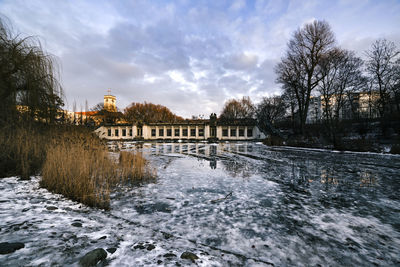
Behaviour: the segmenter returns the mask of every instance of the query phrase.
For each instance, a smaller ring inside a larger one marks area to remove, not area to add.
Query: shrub
[[[270,136],[265,139],[264,139],[263,143],[268,146],[282,146],[283,144],[283,139],[281,137],[275,136]]]

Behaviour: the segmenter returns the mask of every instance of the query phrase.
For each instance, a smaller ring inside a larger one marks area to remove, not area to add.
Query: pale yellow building
[[[104,109],[110,112],[117,112],[116,101],[116,97],[112,95],[111,94],[111,90],[108,90],[108,94],[106,95],[104,95]]]

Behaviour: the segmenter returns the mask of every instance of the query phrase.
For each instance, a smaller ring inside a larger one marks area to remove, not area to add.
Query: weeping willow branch
[[[51,55],[45,53],[39,40],[31,36],[22,38],[18,35],[13,34],[10,27],[5,18],[0,17],[0,98],[2,102],[0,109],[0,123],[3,124],[17,120],[22,120],[39,121],[45,123],[53,123],[57,120],[58,112],[63,105],[63,91],[59,79],[60,75],[59,71],[59,67],[55,58]]]

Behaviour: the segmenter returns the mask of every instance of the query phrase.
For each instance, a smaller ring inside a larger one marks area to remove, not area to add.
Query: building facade
[[[354,93],[349,93],[342,96],[343,97],[340,109],[338,115],[339,120],[354,119],[364,118],[373,119],[379,117],[378,105],[379,101],[379,94],[376,92],[356,92]],[[327,106],[329,107],[329,112],[333,112],[338,108],[337,105],[338,105],[337,96],[331,95],[328,102],[325,100],[323,96],[311,96],[310,103],[307,115],[307,123],[317,123],[325,120],[326,116]]]
[[[111,90],[108,90],[108,94],[106,95],[104,95],[104,109],[110,112],[117,112],[116,101],[116,96],[112,95],[111,94]]]
[[[127,124],[105,125],[101,126],[94,131],[100,138],[110,140],[155,140],[176,141],[180,140],[201,141],[209,140],[220,141],[234,141],[257,140],[265,138],[265,136],[256,125],[255,120],[235,120],[229,122],[209,119],[211,120],[187,120],[175,123],[151,123],[143,125]]]

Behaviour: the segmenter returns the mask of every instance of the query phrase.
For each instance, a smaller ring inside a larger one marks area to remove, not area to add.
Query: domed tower
[[[104,95],[104,109],[111,112],[115,112],[117,111],[116,104],[116,97],[112,95],[111,96],[111,91],[109,88],[107,95]]]

